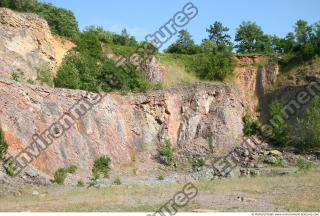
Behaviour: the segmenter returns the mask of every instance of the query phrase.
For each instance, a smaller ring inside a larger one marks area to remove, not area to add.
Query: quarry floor
[[[299,173],[280,176],[266,177],[249,177],[207,181],[193,182],[198,189],[198,193],[196,197],[187,204],[184,208],[180,208],[179,211],[197,212],[234,211],[256,212],[267,211],[320,211],[320,171],[304,171]],[[156,211],[164,204],[174,197],[176,193],[182,190],[183,184],[161,184],[157,185],[139,185],[133,186],[123,185],[113,186],[105,188],[88,188],[61,186],[55,185],[44,187],[29,186],[23,190],[21,196],[12,196],[0,197],[0,211],[11,211],[9,212],[22,211],[27,212],[31,211],[40,212],[44,211],[75,212],[88,211],[109,212]],[[39,193],[34,194],[34,190]]]

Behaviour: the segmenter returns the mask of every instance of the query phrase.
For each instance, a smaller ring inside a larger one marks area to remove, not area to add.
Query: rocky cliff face
[[[33,166],[50,175],[57,169],[72,164],[76,164],[85,176],[89,174],[94,160],[101,155],[106,154],[111,156],[113,170],[118,171],[132,164],[139,158],[143,158],[142,169],[153,169],[158,165],[157,157],[159,144],[168,139],[181,155],[193,154],[200,156],[211,154],[208,142],[208,136],[213,138],[214,156],[221,156],[227,153],[230,149],[239,144],[243,135],[242,131],[243,125],[242,120],[244,109],[241,98],[236,89],[230,86],[200,84],[144,94],[122,96],[115,94],[108,94],[81,118],[77,119],[74,125],[59,138],[53,140],[52,144],[33,161]],[[71,112],[70,108],[82,98],[86,98],[85,92],[65,89],[54,89],[18,83],[7,79],[0,79],[0,123],[10,147],[8,152],[12,155],[16,155],[22,150],[31,144],[33,135],[42,133],[63,116]],[[59,130],[54,129],[54,133],[59,133]]]
[[[46,21],[34,14],[24,13],[20,13],[4,8],[0,8],[0,76],[11,78],[12,72],[20,70],[19,71],[23,72],[26,82],[27,79],[36,80],[37,76],[37,68],[44,64],[49,64],[51,68],[55,71],[61,62],[66,52],[75,45],[69,42],[51,34],[49,27]]]
[[[139,56],[135,53],[131,53],[132,58],[127,57],[126,59],[128,63],[132,64],[138,67],[144,71],[144,78],[154,84],[156,84],[163,81],[163,79],[165,72],[165,68],[157,61],[156,57],[152,55],[148,57],[145,61],[137,61],[137,60]],[[118,62],[122,57],[116,55],[112,53],[107,53],[106,57],[113,60],[114,62]]]
[[[234,71],[235,75],[235,82],[240,92],[243,96],[245,100],[245,106],[248,113],[249,111],[251,115],[255,115],[258,119],[262,113],[260,111],[264,109],[267,105],[265,99],[266,89],[273,84],[276,80],[277,76],[279,72],[279,66],[276,64],[267,64],[267,58],[260,55],[254,56],[237,56],[237,62],[236,67]]]

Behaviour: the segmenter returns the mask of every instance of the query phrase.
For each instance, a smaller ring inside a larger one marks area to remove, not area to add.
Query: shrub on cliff
[[[125,70],[121,67],[117,67],[113,61],[109,59],[101,59],[98,64],[97,59],[84,54],[74,52],[70,52],[64,59],[62,64],[58,70],[57,75],[54,81],[56,87],[85,90],[90,91],[97,91],[96,87],[100,86],[102,90],[106,92],[113,91],[126,91],[139,92],[152,89],[152,84],[144,79],[143,72],[133,65],[129,64],[124,65]]]
[[[250,137],[255,134],[256,134],[259,128],[258,123],[248,115],[246,115],[243,120],[244,120],[244,127],[243,131],[245,136]]]
[[[76,41],[77,45],[76,50],[83,54],[87,56],[89,56],[97,60],[101,60],[102,58],[102,50],[98,34],[92,31],[85,31],[81,33],[80,33],[77,38]]]
[[[8,148],[8,144],[6,142],[3,130],[0,127],[0,160],[5,160],[5,158]]]
[[[288,141],[288,127],[284,117],[284,109],[282,105],[279,102],[275,101],[270,105],[269,112],[271,118],[270,119],[270,123],[272,127],[271,136],[271,140],[275,145],[280,146],[282,147],[286,145]]]
[[[54,183],[56,183],[60,185],[63,185],[66,177],[67,177],[67,171],[63,168],[59,168],[54,174]]]
[[[75,38],[79,31],[78,24],[76,19],[73,13],[69,10],[57,7],[49,3],[42,3],[36,0],[0,0],[0,7],[5,7],[23,12],[30,12],[35,13],[44,18],[48,23],[52,32],[58,35],[63,36],[69,38]]]
[[[168,165],[166,166],[170,166],[174,163],[173,162],[174,151],[169,140],[166,140],[164,144],[161,146],[159,150],[160,158],[163,164]]]
[[[39,15],[45,19],[48,23],[52,32],[58,35],[63,36],[69,38],[75,38],[79,31],[78,24],[75,15],[69,10],[68,10],[61,8],[56,7],[49,3],[39,3],[36,8],[31,11]]]
[[[1,0],[0,3],[0,7],[4,7],[9,8],[14,10],[30,12],[39,4],[37,0]]]
[[[97,84],[96,78],[97,76],[97,66],[96,62],[93,58],[71,51],[67,55],[64,59],[62,64],[58,70],[57,75],[54,81],[56,87],[68,88],[73,89],[80,89],[90,91],[94,91]]]
[[[72,174],[76,172],[77,168],[75,165],[70,165],[69,167],[65,168],[59,168],[54,174],[54,178],[53,182],[59,184],[59,185],[63,185],[68,173]]]
[[[307,111],[305,119],[299,121],[299,125],[298,130],[297,132],[300,143],[299,147],[301,151],[307,151],[320,150],[320,97],[316,96],[313,100],[311,106]]]
[[[92,172],[94,176],[95,179],[99,178],[99,175],[102,174],[105,176],[103,177],[107,177],[109,176],[111,160],[109,156],[105,155],[102,156],[94,161],[94,166],[93,164]]]
[[[54,85],[53,79],[54,79],[52,70],[48,64],[45,63],[41,65],[39,66],[41,67],[37,68],[37,80],[39,80],[41,84],[45,84],[44,83],[51,87],[55,86]]]
[[[206,80],[218,80],[222,81],[233,74],[233,69],[234,65],[233,60],[233,56],[231,52],[227,51],[218,51],[216,52],[204,54],[199,55],[199,56],[193,64],[199,77]]]

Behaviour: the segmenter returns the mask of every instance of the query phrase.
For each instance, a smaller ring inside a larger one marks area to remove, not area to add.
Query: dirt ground
[[[179,211],[205,212],[208,211],[214,212],[219,211],[256,211],[320,211],[320,171],[311,171],[294,174],[281,176],[228,179],[210,181],[193,182],[198,189],[198,195]],[[64,212],[67,211],[99,211],[116,212],[123,211],[127,212],[138,211],[156,211],[165,203],[172,199],[175,194],[183,188],[184,184],[159,184],[157,185],[143,185],[129,186],[125,185],[113,186],[105,188],[85,188],[61,186],[54,185],[46,187],[36,187],[36,186],[25,188],[20,196],[8,196],[0,198],[0,211],[60,211]]]

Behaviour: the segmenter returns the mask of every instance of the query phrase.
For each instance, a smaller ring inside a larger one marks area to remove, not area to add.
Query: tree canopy
[[[232,45],[231,40],[231,36],[226,33],[230,30],[228,29],[230,28],[224,27],[222,23],[218,21],[217,21],[213,23],[215,24],[210,25],[210,27],[206,30],[209,34],[209,39],[219,46],[223,45],[224,46],[228,46]]]

